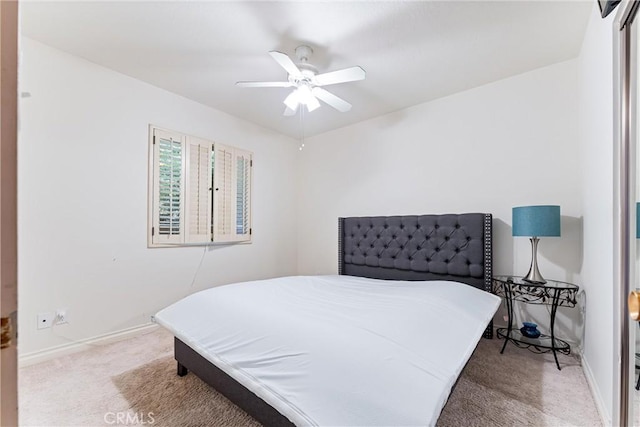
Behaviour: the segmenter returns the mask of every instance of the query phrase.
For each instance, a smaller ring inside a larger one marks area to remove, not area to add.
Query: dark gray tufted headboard
[[[492,263],[492,215],[483,213],[374,217],[357,217],[339,218],[339,274],[367,277],[381,279],[406,280],[452,280],[466,283],[475,287],[491,292]]]

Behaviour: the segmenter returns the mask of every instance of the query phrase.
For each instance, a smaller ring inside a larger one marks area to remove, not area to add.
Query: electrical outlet
[[[69,323],[67,309],[57,309],[56,311],[55,320],[55,324],[64,324]]]
[[[50,312],[46,312],[48,313],[39,313],[37,316],[37,329],[44,329],[52,327],[53,322],[54,318],[54,314]]]

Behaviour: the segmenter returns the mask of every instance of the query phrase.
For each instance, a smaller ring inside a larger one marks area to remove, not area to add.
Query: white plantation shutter
[[[186,242],[190,243],[194,243],[211,241],[211,189],[212,182],[211,167],[211,153],[213,145],[208,141],[192,137],[188,137],[188,152],[187,157],[188,161],[186,170],[188,175],[186,191],[187,197],[186,211],[185,216],[187,220],[187,235]]]
[[[160,246],[251,241],[251,205],[252,153],[232,147],[150,126],[150,147],[149,231],[148,246]]]
[[[251,153],[236,148],[234,152],[235,162],[235,174],[236,202],[235,206],[236,210],[235,215],[236,240],[241,241],[250,240],[251,231],[250,212],[250,196],[252,161]]]
[[[215,143],[215,148],[213,182],[214,189],[213,193],[214,197],[213,219],[213,241],[234,241],[234,228],[233,181],[233,148],[221,144]]]
[[[184,202],[183,197],[184,143],[184,137],[180,134],[154,129],[153,140],[153,154],[154,158],[153,179],[154,187],[153,202],[154,208],[153,215],[152,242],[159,244],[170,244],[183,242],[184,236]]]

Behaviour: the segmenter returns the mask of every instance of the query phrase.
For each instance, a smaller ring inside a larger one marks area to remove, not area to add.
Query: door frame
[[[0,169],[0,317],[2,318],[0,340],[0,426],[13,426],[18,424],[17,361],[17,228],[17,106],[18,86],[17,82],[18,66],[18,0],[0,1]]]
[[[623,0],[614,19],[613,30],[614,151],[613,180],[613,237],[614,303],[613,312],[615,321],[613,333],[615,346],[614,352],[613,383],[613,425],[632,425],[633,408],[630,404],[632,381],[630,381],[631,363],[635,347],[630,344],[630,321],[627,298],[631,290],[635,288],[635,264],[630,261],[635,252],[634,247],[636,226],[635,215],[630,214],[635,211],[636,189],[636,161],[637,97],[638,71],[631,55],[636,55],[631,49],[631,38],[633,34],[630,25],[635,19],[638,13],[639,2],[632,0]]]

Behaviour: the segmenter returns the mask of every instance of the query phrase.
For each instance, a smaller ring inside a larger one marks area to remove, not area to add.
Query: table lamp
[[[532,248],[532,258],[529,271],[523,279],[528,282],[545,284],[546,281],[539,272],[537,264],[537,248],[539,237],[555,236],[556,237],[560,236],[560,206],[550,205],[544,205],[540,206],[530,206],[514,207],[512,210],[512,236],[525,236],[530,237]]]

